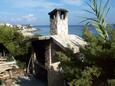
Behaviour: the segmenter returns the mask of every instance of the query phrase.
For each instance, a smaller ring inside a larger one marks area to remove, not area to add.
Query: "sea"
[[[84,26],[82,25],[69,25],[68,28],[68,32],[69,34],[73,34],[77,35],[81,37],[83,32]],[[48,25],[39,25],[35,26],[32,26],[37,29],[36,33],[35,31],[34,34],[39,35],[46,35],[44,36],[50,35],[50,26]],[[91,33],[96,34],[97,34],[97,33],[94,27],[92,26],[88,26],[89,29]]]

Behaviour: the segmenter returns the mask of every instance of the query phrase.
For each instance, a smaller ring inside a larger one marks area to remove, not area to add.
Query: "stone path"
[[[46,86],[48,85],[44,85],[46,84],[36,79],[32,76],[30,77],[24,76],[19,78],[18,78],[17,82],[12,85],[13,86]]]

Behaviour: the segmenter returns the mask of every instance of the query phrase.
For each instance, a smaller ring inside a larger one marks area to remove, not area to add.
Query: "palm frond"
[[[107,0],[103,8],[102,13],[104,16],[104,13],[108,7],[109,0]]]
[[[99,10],[101,11],[102,4],[102,0],[100,0]]]
[[[110,8],[110,6],[107,10],[105,17],[108,15]]]
[[[97,22],[99,21],[95,18],[93,18],[81,17],[85,19],[86,20],[83,20],[79,23],[82,23],[88,21],[93,21]]]
[[[83,11],[88,12],[86,13],[90,13],[94,15],[96,15],[94,13],[88,10],[83,9]]]
[[[91,8],[94,12],[94,8],[87,2],[84,2]]]
[[[108,9],[108,6],[109,0],[107,0],[103,8],[102,5],[102,0],[100,0],[100,4],[98,7],[97,2],[97,0],[91,0],[91,4],[92,2],[91,6],[88,2],[87,5],[92,9],[93,13],[91,11],[85,10],[83,10],[89,13],[94,14],[96,18],[85,18],[86,20],[85,21],[89,20],[93,22],[93,25],[100,36],[106,40],[108,40],[109,39],[107,29],[106,31],[107,25],[104,15],[106,11],[106,15],[107,15],[110,9],[109,7]],[[106,10],[107,8],[107,12]]]
[[[105,4],[103,9],[105,10],[108,6],[108,4],[110,0],[107,0]]]

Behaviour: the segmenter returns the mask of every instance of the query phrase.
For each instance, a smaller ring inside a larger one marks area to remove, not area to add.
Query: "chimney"
[[[67,16],[68,11],[65,9],[55,9],[49,13],[50,19],[50,35],[63,35],[61,36],[65,35],[68,35],[68,14]]]

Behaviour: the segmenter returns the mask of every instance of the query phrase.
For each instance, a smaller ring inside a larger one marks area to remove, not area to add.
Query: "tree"
[[[83,37],[87,44],[86,46],[80,49],[80,53],[84,54],[85,58],[85,61],[83,62],[78,59],[73,54],[69,54],[68,56],[68,52],[66,55],[62,53],[58,53],[59,55],[57,56],[61,62],[60,67],[62,70],[67,81],[69,85],[70,86],[108,86],[108,85],[107,81],[110,79],[114,79],[115,77],[114,73],[115,69],[114,64],[115,66],[115,52],[114,54],[115,48],[115,30],[113,29],[111,29],[110,25],[107,24],[105,19],[108,12],[110,8],[107,8],[107,7],[109,0],[107,0],[107,1],[103,7],[102,4],[102,0],[100,0],[100,4],[98,6],[97,0],[90,0],[91,4],[87,3],[88,5],[92,10],[91,12],[87,10],[86,10],[87,12],[95,15],[95,18],[85,18],[87,19],[83,21],[87,21],[86,20],[91,23],[94,27],[95,30],[96,28],[97,34],[97,35],[94,34],[90,32],[87,25],[85,25],[83,33]]]
[[[88,29],[86,26],[83,34],[85,35],[83,36],[85,40],[89,44],[84,47],[86,48],[82,48],[81,51],[85,56],[87,60],[87,64],[89,64],[91,66],[96,66],[96,67],[101,69],[101,73],[100,73],[99,77],[96,78],[98,79],[94,81],[96,82],[91,83],[95,86],[94,83],[97,82],[98,82],[98,86],[107,86],[107,80],[110,79],[115,78],[114,74],[115,68],[113,65],[115,65],[115,53],[114,55],[115,46],[114,48],[115,44],[114,38],[115,36],[115,30],[113,29],[111,29],[110,24],[109,26],[106,22],[106,19],[105,18],[110,8],[108,8],[108,4],[109,0],[105,3],[104,7],[102,7],[102,0],[100,1],[100,5],[98,5],[96,0],[90,0],[92,3],[92,5],[87,4],[91,7],[92,11],[93,9],[93,13],[96,17],[95,19],[91,18],[87,18],[92,22],[92,24],[96,30],[98,34],[96,35],[92,34]],[[106,9],[107,8],[107,11]]]
[[[104,6],[102,6],[103,1],[102,3],[103,0],[89,0],[91,4],[87,3],[87,4],[91,9],[93,11],[84,10],[87,12],[94,15],[94,18],[89,18],[91,17],[87,18],[85,18],[87,19],[82,22],[87,21],[92,22],[92,24],[96,30],[99,35],[105,40],[109,40],[109,37],[107,31],[107,23],[105,18],[107,15],[110,9],[110,7],[108,7],[109,0],[106,0],[106,2]],[[98,1],[100,2],[98,6]]]
[[[13,28],[5,26],[0,26],[0,43],[2,43],[9,51],[13,56],[22,55],[28,52],[27,49],[26,43],[24,42],[26,39],[22,34],[17,31],[17,28]]]

